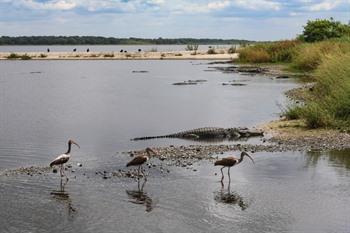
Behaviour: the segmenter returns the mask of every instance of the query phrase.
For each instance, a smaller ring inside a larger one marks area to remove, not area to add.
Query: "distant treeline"
[[[153,39],[135,38],[118,38],[110,37],[88,36],[24,36],[14,37],[2,36],[0,39],[0,45],[109,45],[128,44],[141,45],[152,44],[156,45],[169,44],[171,45],[182,44],[240,44],[251,43],[251,41],[244,40],[230,39],[205,39],[183,38],[172,39],[162,38]]]

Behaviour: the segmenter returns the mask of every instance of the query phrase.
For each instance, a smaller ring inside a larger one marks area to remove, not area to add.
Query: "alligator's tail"
[[[162,135],[160,136],[153,136],[139,137],[131,139],[132,141],[145,140],[155,139],[162,138],[166,138],[173,137],[173,135]]]

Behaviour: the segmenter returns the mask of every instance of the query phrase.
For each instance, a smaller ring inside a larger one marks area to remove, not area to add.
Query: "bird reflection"
[[[147,206],[146,207],[146,212],[150,212],[153,210],[154,206],[153,200],[151,198],[147,193],[143,191],[143,189],[147,181],[148,180],[144,180],[141,186],[140,184],[141,180],[138,180],[138,186],[137,190],[126,190],[126,193],[129,199],[129,202],[136,204],[143,205]]]
[[[246,210],[249,206],[249,205],[239,194],[235,192],[231,192],[230,187],[230,182],[227,189],[226,190],[223,184],[222,185],[220,191],[214,192],[215,195],[214,198],[218,203],[230,204],[234,205],[238,205],[241,209],[242,210]]]
[[[67,205],[68,212],[69,216],[72,216],[76,211],[77,210],[73,207],[71,197],[70,199],[69,193],[65,191],[65,187],[68,182],[68,180],[67,179],[63,179],[61,178],[60,182],[60,186],[58,190],[55,190],[50,193],[52,197],[58,201],[63,203]]]

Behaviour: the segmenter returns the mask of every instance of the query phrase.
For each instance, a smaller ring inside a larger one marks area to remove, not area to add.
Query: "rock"
[[[55,167],[52,171],[53,173],[57,173],[58,171]]]
[[[77,163],[78,168],[79,167],[82,167],[82,163]]]
[[[276,79],[287,79],[291,78],[287,75],[279,75],[281,76],[277,76]]]
[[[139,70],[135,70],[131,72],[134,73],[147,73],[150,71],[142,70],[137,71]]]

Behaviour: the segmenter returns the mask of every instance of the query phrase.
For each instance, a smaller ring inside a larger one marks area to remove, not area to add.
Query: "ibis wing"
[[[232,157],[226,157],[228,158],[224,158],[215,162],[214,165],[217,166],[232,166],[236,164],[238,160],[236,159],[238,158]]]
[[[69,160],[69,156],[68,156],[64,154],[63,154],[59,156],[55,159],[55,160],[50,163],[50,167],[54,166],[55,165],[60,165],[65,163]]]
[[[147,161],[147,157],[145,156],[137,156],[128,163],[127,164],[126,166],[128,167],[131,166],[135,166],[140,165],[146,162]]]

